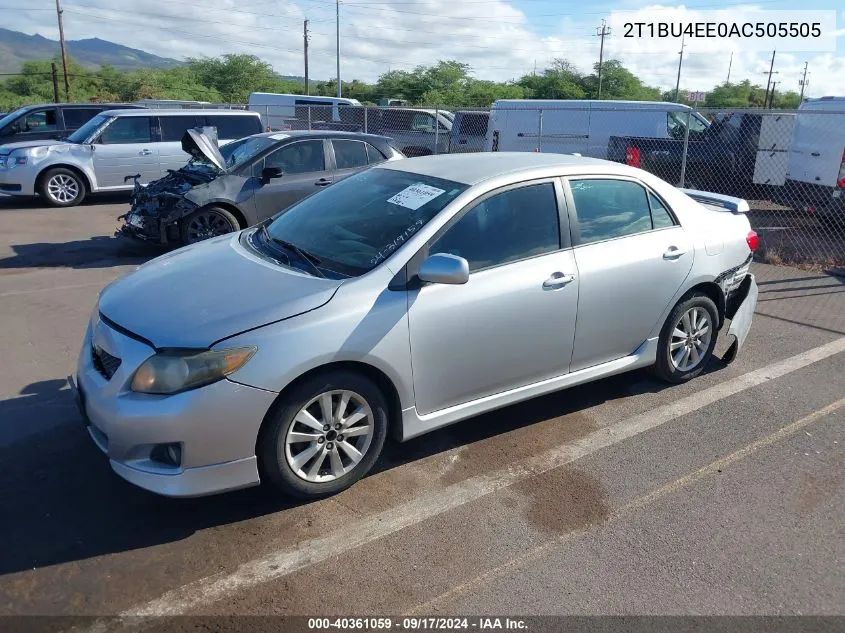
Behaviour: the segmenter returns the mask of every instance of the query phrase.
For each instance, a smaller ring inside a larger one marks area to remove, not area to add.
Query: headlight
[[[162,352],[147,359],[135,372],[131,385],[132,391],[153,394],[172,394],[206,385],[221,379],[243,366],[253,355],[257,348],[252,347],[194,352]]]

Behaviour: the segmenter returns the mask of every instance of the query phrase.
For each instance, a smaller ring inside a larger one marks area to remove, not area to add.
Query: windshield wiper
[[[262,224],[262,233],[265,239],[271,242],[279,245],[289,250],[298,255],[301,260],[305,261],[316,274],[318,276],[326,279],[326,275],[319,269],[318,264],[322,261],[320,258],[288,241],[272,236],[269,232],[266,224]]]

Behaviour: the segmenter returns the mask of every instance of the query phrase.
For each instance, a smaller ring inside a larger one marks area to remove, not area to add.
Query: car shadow
[[[55,207],[54,210],[58,212],[66,212],[87,207],[95,207],[99,205],[108,205],[124,203],[129,201],[131,197],[131,191],[126,191],[122,192],[116,192],[89,194],[81,204],[76,207],[66,208]],[[27,209],[41,209],[48,208],[40,197],[22,197],[0,194],[0,211],[6,210]]]
[[[268,487],[258,487],[200,499],[168,499],[131,486],[112,472],[107,460],[91,442],[64,379],[53,379],[30,384],[15,397],[0,402],[0,517],[0,540],[4,545],[0,560],[0,575],[179,541],[201,530],[281,512],[308,504],[280,496]],[[666,389],[666,385],[640,370],[537,398],[446,427],[402,444],[389,442],[372,473],[384,472],[436,454],[614,400]],[[714,358],[707,372],[719,371],[725,365]],[[368,486],[366,480],[356,485]]]
[[[51,267],[94,268],[103,268],[124,265],[135,265],[143,263],[164,252],[163,248],[153,245],[135,242],[117,237],[96,236],[88,239],[57,243],[50,242],[10,245],[15,255],[0,259],[0,269],[47,268]]]

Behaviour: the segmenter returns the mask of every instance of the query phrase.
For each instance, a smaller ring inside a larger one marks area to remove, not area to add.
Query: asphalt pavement
[[[643,371],[614,377],[481,416],[402,444],[390,444],[372,474],[337,497],[302,505],[260,487],[203,499],[171,500],[139,490],[119,479],[85,433],[64,380],[73,371],[84,329],[100,288],[160,251],[120,241],[112,236],[127,203],[124,197],[107,197],[73,209],[47,209],[0,199],[0,430],[0,615],[290,615],[324,616],[697,614],[702,615],[845,615],[845,280],[785,267],[755,265],[761,299],[746,346],[730,366],[714,359],[705,375],[685,385],[667,387]],[[103,631],[137,626],[133,620],[99,620]],[[234,618],[230,626],[250,631],[251,621]]]

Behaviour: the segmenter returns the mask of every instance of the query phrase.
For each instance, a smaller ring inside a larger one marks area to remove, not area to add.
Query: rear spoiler
[[[693,199],[702,204],[714,207],[722,208],[733,213],[747,213],[750,209],[748,202],[743,199],[715,193],[680,188],[681,191]]]

